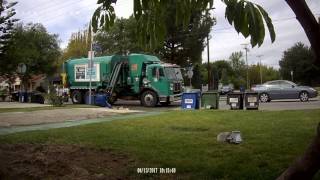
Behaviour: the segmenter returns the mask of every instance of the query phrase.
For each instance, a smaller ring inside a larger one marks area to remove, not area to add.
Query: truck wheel
[[[81,92],[77,90],[76,90],[72,92],[71,97],[73,104],[81,104],[83,101],[83,97]]]
[[[148,91],[143,92],[141,98],[141,102],[143,106],[149,107],[153,107],[157,105],[158,101],[157,94],[155,92],[151,91],[148,90]]]

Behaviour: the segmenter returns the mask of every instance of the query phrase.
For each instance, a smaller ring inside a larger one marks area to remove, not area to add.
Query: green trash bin
[[[219,107],[219,93],[216,91],[209,91],[207,92],[203,92],[201,96],[201,108],[204,109],[218,109]]]

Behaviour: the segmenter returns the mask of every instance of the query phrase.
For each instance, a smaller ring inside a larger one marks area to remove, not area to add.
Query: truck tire
[[[72,92],[71,97],[73,104],[82,104],[83,102],[83,96],[81,92],[77,90],[76,90]]]
[[[154,107],[156,106],[158,102],[158,98],[156,93],[153,91],[148,90],[144,92],[143,92],[141,96],[141,103],[143,106],[150,107]]]

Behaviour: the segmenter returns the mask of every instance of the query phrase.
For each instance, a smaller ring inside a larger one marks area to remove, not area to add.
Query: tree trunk
[[[302,157],[298,158],[296,162],[295,162],[284,172],[276,179],[279,180],[293,180],[308,179],[312,179],[312,178],[320,168],[320,124],[319,122],[317,129],[317,133],[313,140],[307,149]]]
[[[320,24],[319,24],[309,8],[305,1],[306,0],[285,0],[295,14],[297,19],[303,28],[310,42],[312,48],[315,55],[315,60],[317,64],[320,64]]]

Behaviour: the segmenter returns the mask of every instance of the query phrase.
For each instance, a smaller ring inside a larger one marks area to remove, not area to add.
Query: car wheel
[[[269,102],[270,102],[269,99],[269,95],[267,93],[264,93],[260,94],[260,98],[259,96],[260,101],[264,103]]]
[[[308,101],[309,97],[309,94],[306,92],[304,91],[299,94],[300,101],[304,102]]]
[[[152,91],[146,91],[142,93],[141,100],[142,105],[148,107],[153,107],[157,105],[158,101],[158,99],[156,93]]]
[[[73,104],[81,104],[83,101],[83,97],[81,92],[77,90],[76,90],[72,92],[71,97]]]

